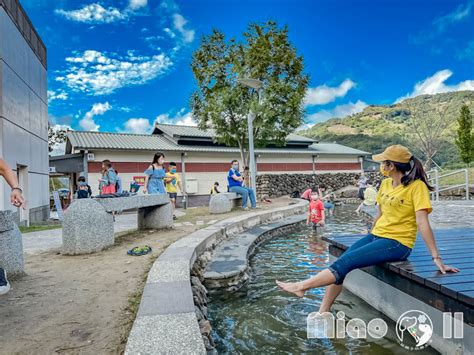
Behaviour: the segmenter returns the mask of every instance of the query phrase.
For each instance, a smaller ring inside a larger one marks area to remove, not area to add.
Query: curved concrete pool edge
[[[305,213],[308,202],[298,199],[294,204],[269,210],[254,212],[226,219],[205,228],[192,233],[169,246],[157,259],[154,263],[148,274],[139,309],[127,342],[125,354],[167,354],[172,353],[207,354],[205,343],[207,337],[201,333],[195,306],[196,297],[193,293],[193,289],[200,288],[206,294],[205,288],[191,284],[191,270],[198,270],[202,274],[207,263],[210,259],[213,250],[222,240],[230,236],[260,224],[280,219],[297,214]]]

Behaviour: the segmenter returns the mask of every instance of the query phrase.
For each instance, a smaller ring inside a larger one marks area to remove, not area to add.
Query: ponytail
[[[427,175],[424,169],[422,163],[415,157],[413,155],[408,163],[404,163],[392,162],[397,170],[401,171],[405,175],[401,178],[401,182],[404,186],[408,186],[411,183],[416,180],[420,180],[424,182],[428,189],[428,190],[433,191],[434,187],[429,184]]]

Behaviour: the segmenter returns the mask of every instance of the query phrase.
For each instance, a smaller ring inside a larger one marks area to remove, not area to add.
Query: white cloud
[[[474,80],[466,80],[453,85],[448,85],[443,83],[454,74],[450,69],[445,69],[437,72],[433,75],[417,83],[414,88],[413,92],[397,99],[396,102],[399,102],[407,98],[415,97],[421,95],[427,94],[431,95],[439,93],[458,91],[467,90],[474,90]]]
[[[92,24],[109,23],[120,21],[124,20],[128,18],[128,14],[124,12],[122,13],[118,8],[112,7],[104,8],[101,4],[97,3],[91,3],[93,4],[86,5],[80,9],[67,11],[62,9],[56,9],[55,13],[64,17],[69,20],[79,22]]]
[[[152,125],[148,119],[144,118],[131,118],[124,123],[125,131],[125,132],[137,134],[146,134],[151,132],[153,126]]]
[[[322,110],[316,113],[307,116],[306,119],[309,125],[319,122],[322,122],[334,117],[341,118],[353,114],[360,112],[366,107],[368,106],[364,101],[359,100],[355,103],[350,102],[346,104],[339,105],[329,110]]]
[[[133,10],[147,6],[147,4],[148,0],[130,0],[129,3],[129,8],[133,9]]]
[[[188,21],[181,15],[179,14],[174,14],[173,17],[173,23],[174,27],[182,36],[183,40],[185,43],[189,43],[193,42],[195,34],[195,31],[191,29],[186,29],[184,28]]]
[[[159,123],[166,124],[182,125],[187,126],[197,126],[197,124],[193,121],[192,112],[184,113],[183,109],[181,109],[176,116],[171,116],[167,113],[158,115],[155,121]]]
[[[304,101],[305,107],[317,105],[323,105],[335,101],[336,98],[343,97],[346,95],[349,90],[353,88],[356,84],[350,79],[345,79],[339,86],[335,87],[330,87],[326,85],[322,85],[317,87],[308,89]]]
[[[80,127],[87,131],[98,131],[100,127],[94,120],[94,117],[98,115],[102,115],[113,107],[107,102],[104,103],[95,103],[92,107],[79,122]]]
[[[474,3],[473,1],[469,1],[465,4],[461,4],[453,11],[443,16],[437,18],[432,22],[439,34],[445,32],[446,28],[453,24],[454,24],[467,18],[470,16],[472,7],[473,7]]]
[[[176,35],[172,30],[168,28],[164,28],[163,31],[171,38],[175,38],[176,36]]]
[[[50,103],[57,100],[67,100],[68,98],[68,93],[61,90],[56,91],[50,90],[48,90],[47,93],[48,99],[48,103]]]
[[[74,91],[90,93],[100,95],[110,94],[123,87],[145,84],[163,74],[173,65],[172,61],[163,53],[151,56],[137,56],[134,51],[129,51],[126,56],[122,57],[114,53],[108,53],[91,50],[86,50],[82,54],[78,53],[76,57],[69,57],[65,59],[69,65],[64,76],[57,77],[56,80],[64,83]]]

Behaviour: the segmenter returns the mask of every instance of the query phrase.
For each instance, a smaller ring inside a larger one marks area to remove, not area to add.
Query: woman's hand
[[[437,257],[439,258],[434,258],[433,260],[435,264],[438,268],[442,274],[446,274],[446,272],[449,272],[456,273],[460,271],[459,269],[448,265],[444,265],[441,259],[441,258]]]
[[[10,200],[13,206],[18,207],[24,206],[23,207],[23,209],[26,209],[25,200],[23,196],[22,195],[22,191],[18,189],[13,189],[10,196]]]
[[[144,188],[142,190],[144,194],[147,194],[147,190],[148,189]]]

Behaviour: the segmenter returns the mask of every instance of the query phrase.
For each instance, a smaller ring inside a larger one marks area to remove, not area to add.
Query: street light
[[[253,126],[253,121],[255,118],[255,113],[250,111],[247,118],[248,124],[249,149],[250,160],[251,186],[255,193],[257,195],[256,184],[256,173],[255,154],[254,149]],[[258,98],[259,105],[261,105],[261,94],[260,90],[261,90],[263,86],[263,82],[259,80],[250,78],[244,78],[242,79],[238,79],[238,83],[240,84],[257,90]]]

